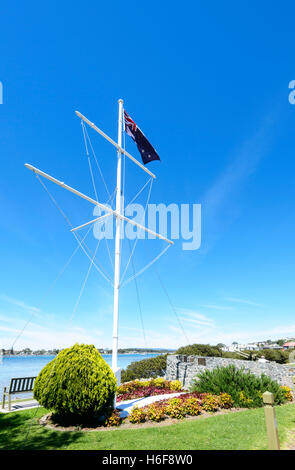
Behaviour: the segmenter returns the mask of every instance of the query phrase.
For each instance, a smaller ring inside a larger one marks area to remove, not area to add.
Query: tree
[[[74,346],[63,350],[51,361],[42,369],[36,379],[34,387],[34,398],[43,406],[59,415],[68,417],[75,416],[79,416],[85,418],[96,416],[107,412],[112,406],[116,388],[116,379],[111,369],[98,352],[94,345],[75,344]]]
[[[191,345],[185,346],[178,349],[175,353],[175,354],[180,355],[191,355],[202,356],[221,357],[222,355],[222,351],[216,346],[211,346],[208,344],[193,344]]]
[[[167,364],[167,354],[161,355],[139,361],[133,362],[127,366],[126,370],[122,370],[121,377],[122,382],[130,381],[135,379],[148,378],[152,378],[161,377],[165,375],[166,368]]]

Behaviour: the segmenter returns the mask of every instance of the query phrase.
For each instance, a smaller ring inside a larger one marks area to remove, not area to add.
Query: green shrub
[[[205,356],[216,357],[220,357],[222,356],[222,352],[220,348],[204,344],[191,344],[193,345],[189,345],[182,347],[181,347],[173,354],[182,355],[188,355]]]
[[[225,367],[218,367],[211,371],[206,370],[198,375],[199,380],[195,379],[190,390],[202,393],[211,393],[218,396],[222,393],[226,393],[230,395],[233,401],[234,407],[260,407],[263,405],[262,394],[266,391],[273,393],[276,405],[286,402],[286,396],[279,384],[267,376],[262,374],[260,378],[249,372],[246,372],[242,369],[238,369],[232,365]]]
[[[258,351],[254,354],[256,354],[258,358],[262,356],[264,356],[266,360],[272,361],[279,362],[277,363],[283,364],[288,362],[289,354],[290,353],[286,351],[267,349],[262,350]]]
[[[111,369],[93,345],[75,344],[74,346],[63,350],[50,362],[42,369],[36,379],[34,387],[34,398],[38,401],[40,405],[62,416],[71,415],[85,417],[102,414],[108,410],[112,405],[116,389],[116,379]]]
[[[247,353],[248,357],[244,357],[237,353],[233,352],[222,352],[222,357],[229,358],[244,360],[252,360],[256,360],[263,356],[269,361],[277,362],[283,364],[288,362],[289,352],[287,351],[269,349],[265,349],[257,351],[251,350],[253,351],[245,350],[240,352]]]
[[[167,354],[161,355],[135,362],[133,362],[127,366],[126,370],[123,370],[121,374],[121,381],[125,382],[143,378],[151,378],[162,377],[165,375],[167,358]]]

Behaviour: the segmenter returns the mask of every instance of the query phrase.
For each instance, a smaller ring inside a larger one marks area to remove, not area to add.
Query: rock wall
[[[286,385],[290,387],[294,390],[294,385],[292,379],[295,374],[295,367],[291,367],[273,362],[263,363],[256,361],[250,361],[226,358],[216,357],[186,356],[180,355],[168,355],[167,357],[166,380],[180,380],[185,387],[189,387],[196,375],[207,369],[212,370],[217,367],[223,367],[231,364],[236,366],[238,369],[244,368],[245,371],[249,371],[255,375],[259,376],[263,373],[282,385]]]

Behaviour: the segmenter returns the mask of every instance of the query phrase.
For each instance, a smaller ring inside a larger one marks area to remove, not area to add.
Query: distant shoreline
[[[1,355],[0,357],[5,358],[27,357],[54,357],[58,354],[32,354],[16,354],[12,355]],[[165,354],[168,352],[140,352],[136,352],[134,353],[118,353],[119,356],[125,356],[132,355],[130,356],[139,355],[156,355]],[[100,353],[101,355],[106,356],[110,356],[113,354],[111,353]]]

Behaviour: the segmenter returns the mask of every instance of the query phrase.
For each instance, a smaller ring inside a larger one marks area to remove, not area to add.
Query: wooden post
[[[277,423],[274,405],[274,397],[272,393],[266,391],[263,394],[263,402],[265,406],[264,408],[265,414],[266,425],[268,438],[269,450],[280,450],[280,446],[277,427]]]
[[[3,394],[3,400],[2,404],[3,410],[5,408],[5,404],[6,394],[6,387],[4,387]]]

